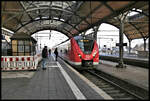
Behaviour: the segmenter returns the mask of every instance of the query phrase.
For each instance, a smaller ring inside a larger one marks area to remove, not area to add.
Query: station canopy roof
[[[1,18],[2,24],[1,22],[2,27],[6,28],[14,32],[15,33],[22,32],[26,33],[30,35],[34,34],[36,32],[43,30],[55,30],[61,32],[70,38],[79,34],[89,29],[99,25],[102,23],[108,23],[113,25],[119,28],[120,27],[120,23],[119,19],[123,14],[123,16],[132,11],[134,11],[138,12],[138,15],[134,16],[126,17],[126,19],[124,23],[124,33],[127,37],[129,40],[140,38],[148,38],[149,36],[149,28],[148,30],[149,22],[149,2],[147,1],[2,1],[1,11]]]

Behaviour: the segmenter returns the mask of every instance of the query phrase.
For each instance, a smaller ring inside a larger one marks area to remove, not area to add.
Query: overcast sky
[[[39,46],[41,44],[42,49],[45,45],[49,47],[47,48],[51,48],[60,43],[63,41],[64,41],[68,39],[68,37],[61,33],[56,31],[51,31],[51,37],[49,37],[50,35],[50,31],[48,30],[44,30],[46,31],[41,31],[37,33],[32,35],[35,39],[35,36],[38,36],[38,40],[37,38]],[[45,37],[40,37],[40,36],[44,36]]]

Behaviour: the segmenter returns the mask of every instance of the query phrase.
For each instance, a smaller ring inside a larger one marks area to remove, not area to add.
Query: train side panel
[[[93,65],[98,65],[99,63],[99,50],[98,52],[99,49],[96,41],[95,40],[94,47],[92,52],[93,56],[95,54],[94,52],[96,52],[96,55],[94,56],[93,57]]]
[[[86,66],[91,66],[98,65],[99,63],[99,55],[98,46],[96,41],[94,41],[92,52],[90,54],[86,54],[83,52],[82,51],[80,48],[80,47],[74,38],[71,38],[68,43],[69,44],[64,44],[66,45],[62,46],[63,51],[62,54],[62,58],[69,62],[71,64],[77,67],[78,68],[80,68],[82,66],[83,66],[88,69],[89,68],[91,68]],[[81,68],[82,69],[84,67]]]
[[[80,52],[78,51],[82,51],[79,49],[79,47],[74,39],[72,37],[71,41],[70,39],[71,49],[69,53],[71,53],[69,55],[70,59],[69,57],[71,64],[76,65],[81,65],[81,60],[78,54]]]

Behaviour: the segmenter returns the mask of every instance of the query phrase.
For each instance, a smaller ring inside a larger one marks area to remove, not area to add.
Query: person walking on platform
[[[51,54],[51,49],[49,49],[49,58]]]
[[[56,62],[57,60],[58,54],[57,47],[54,52],[56,57]]]
[[[47,49],[47,45],[46,47],[45,45],[42,51],[42,69],[45,70],[46,69],[45,64],[46,59],[48,55]]]

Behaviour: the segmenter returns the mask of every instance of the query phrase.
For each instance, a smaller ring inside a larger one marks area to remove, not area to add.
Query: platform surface
[[[2,87],[2,99],[108,99],[106,98],[111,99],[111,97],[103,92],[99,89],[92,85],[93,86],[88,85],[87,82],[79,77],[79,76],[65,65],[62,60],[58,59],[58,61],[54,61],[54,57],[53,59],[51,55],[46,61],[46,65],[47,69],[42,71],[41,64],[39,66],[37,71],[21,72],[2,72],[2,81],[1,79],[2,84],[1,89]],[[100,92],[98,92],[94,89],[93,88],[95,87],[98,91]]]
[[[132,84],[140,87],[148,91],[149,91],[149,69],[147,69],[135,66],[130,65],[126,65],[126,68],[116,68],[116,65],[118,65],[118,63],[108,61],[102,60],[100,60],[100,63],[98,67],[97,68],[97,69],[109,74],[123,80],[128,82]]]
[[[125,54],[124,53],[123,58],[129,59],[140,60],[145,61],[149,61],[149,57],[139,57],[136,55],[129,54]],[[100,53],[100,56],[106,56],[115,57],[119,57],[119,54],[112,54]]]

